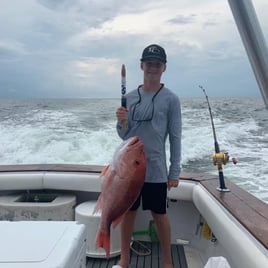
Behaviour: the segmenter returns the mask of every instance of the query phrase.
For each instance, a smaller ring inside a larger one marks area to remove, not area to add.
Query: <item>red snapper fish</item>
[[[116,150],[111,164],[104,168],[100,176],[102,180],[101,191],[95,208],[93,214],[101,210],[101,217],[99,227],[96,238],[96,247],[104,248],[108,259],[110,256],[110,225],[114,228],[122,221],[125,214],[135,202],[140,193],[144,183],[146,168],[146,158],[143,150],[144,146],[142,141],[139,140],[137,136],[135,136],[123,142]]]

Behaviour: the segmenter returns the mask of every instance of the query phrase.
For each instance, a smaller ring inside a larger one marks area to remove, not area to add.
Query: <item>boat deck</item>
[[[134,250],[131,250],[131,259],[130,268],[158,268],[162,267],[161,260],[161,250],[158,242],[141,242],[135,241],[132,246]],[[187,264],[184,250],[183,246],[179,245],[172,245],[172,256],[173,260],[174,268],[188,268]],[[87,268],[110,268],[118,262],[119,256],[108,259],[92,258],[87,258]]]

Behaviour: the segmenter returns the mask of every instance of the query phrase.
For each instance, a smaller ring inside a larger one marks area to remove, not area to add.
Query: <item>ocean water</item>
[[[69,164],[82,164],[105,165],[111,161],[114,151],[121,141],[116,132],[115,127],[116,120],[115,111],[120,103],[120,99],[51,99],[29,100],[14,100],[0,99],[0,165],[11,164],[62,163]],[[223,169],[224,175],[243,188],[268,204],[268,112],[265,108],[262,99],[257,98],[233,99],[210,99],[217,140],[221,150],[229,153],[230,158],[236,157],[238,161],[236,166],[230,161]],[[182,145],[182,171],[187,172],[206,172],[212,174],[218,174],[217,168],[212,164],[212,155],[214,151],[214,142],[209,112],[205,97],[204,99],[181,99],[183,128]]]

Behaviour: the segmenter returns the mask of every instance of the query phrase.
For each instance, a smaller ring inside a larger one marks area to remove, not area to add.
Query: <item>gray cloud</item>
[[[191,14],[188,16],[180,15],[176,17],[169,20],[168,21],[168,22],[176,24],[187,24],[196,22],[196,16],[195,14]]]
[[[143,1],[117,0],[57,0],[33,0],[25,1],[15,0],[11,2],[7,0],[2,0],[2,5],[6,8],[0,10],[0,97],[96,97],[105,95],[107,97],[118,97],[120,86],[120,70],[122,62],[127,66],[127,91],[142,82],[142,73],[139,67],[139,60],[143,47],[151,43],[159,43],[166,48],[168,56],[168,68],[163,78],[168,86],[175,89],[180,96],[199,96],[195,88],[202,81],[211,87],[219,89],[212,92],[217,95],[231,94],[235,91],[244,94],[253,94],[251,90],[257,87],[240,39],[229,10],[222,4],[216,1],[206,0],[199,4],[195,1]],[[231,90],[223,89],[223,84],[229,82],[224,87]],[[259,0],[264,6],[265,0]]]

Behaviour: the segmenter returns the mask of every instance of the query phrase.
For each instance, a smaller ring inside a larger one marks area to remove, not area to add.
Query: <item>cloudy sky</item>
[[[209,96],[214,97],[237,97],[260,96],[258,87],[232,16],[227,0],[146,0],[0,0],[0,98],[93,98],[98,97],[117,98],[121,95],[120,79],[121,65],[125,63],[127,70],[127,91],[132,89],[142,82],[142,73],[139,66],[139,60],[144,47],[153,43],[157,43],[165,47],[168,57],[168,65],[167,70],[163,77],[163,82],[181,97],[199,97],[203,94],[198,85],[205,87]],[[265,13],[268,9],[268,0],[254,0],[254,5],[260,21],[266,40],[268,40],[268,18]]]

